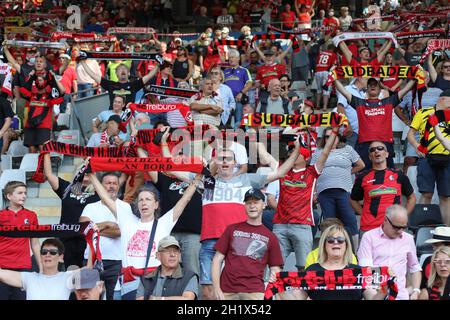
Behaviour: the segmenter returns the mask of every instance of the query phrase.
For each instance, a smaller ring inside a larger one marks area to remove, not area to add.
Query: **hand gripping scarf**
[[[426,48],[420,60],[421,65],[424,62],[428,55],[437,50],[440,50],[450,48],[450,39],[430,39]]]
[[[94,222],[83,222],[78,224],[59,224],[37,225],[24,225],[18,226],[0,225],[0,236],[4,237],[21,238],[45,238],[54,237],[58,238],[71,237],[78,235],[84,235],[85,238],[89,246],[94,267],[103,272],[102,259],[99,242],[100,236],[98,231],[94,231]]]
[[[428,152],[429,138],[430,132],[433,128],[436,125],[442,122],[450,122],[450,109],[446,109],[444,110],[437,110],[434,115],[429,117],[426,125],[424,131],[424,133],[420,141],[420,146],[419,144],[418,150],[426,155]]]
[[[305,290],[342,290],[344,295],[346,290],[386,287],[387,285],[388,291],[386,300],[395,300],[398,294],[398,287],[394,277],[390,276],[388,272],[388,267],[372,268],[364,267],[358,268],[347,268],[340,270],[309,271],[299,272],[278,272],[276,281],[268,284],[264,296],[264,300],[271,300],[277,294],[283,293],[288,289],[293,288]]]
[[[398,44],[396,39],[393,33],[389,32],[345,32],[336,36],[332,39],[333,43],[337,49],[339,47],[339,43],[343,41],[356,40],[379,39],[391,39],[396,47],[398,47]]]
[[[289,114],[256,113],[245,115],[241,122],[241,126],[260,127],[270,126],[283,127],[291,126],[292,127],[329,127],[327,126],[335,127],[343,125],[345,128],[348,127],[348,120],[345,115],[334,112],[327,112],[319,114],[303,114],[299,115]]]
[[[175,104],[140,104],[132,103],[128,106],[134,115],[137,110],[137,112],[154,113],[160,113],[173,111],[178,110],[189,125],[193,124],[192,114],[189,106],[181,103]],[[128,123],[129,119],[126,121]]]

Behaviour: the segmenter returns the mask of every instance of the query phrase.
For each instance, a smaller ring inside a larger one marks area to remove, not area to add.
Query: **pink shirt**
[[[409,295],[406,289],[406,272],[412,273],[419,272],[422,270],[417,257],[415,244],[413,236],[407,233],[403,232],[400,237],[393,239],[384,234],[381,226],[365,233],[362,238],[357,255],[360,266],[369,266],[373,267],[388,266],[394,273],[396,277],[399,290],[397,300],[409,300]]]

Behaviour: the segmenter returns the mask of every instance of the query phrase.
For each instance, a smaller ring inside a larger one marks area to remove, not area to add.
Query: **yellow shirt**
[[[311,251],[308,255],[306,259],[305,265],[305,269],[309,267],[309,266],[313,264],[318,263],[318,254],[319,250],[317,247],[315,250]],[[351,263],[354,264],[358,264],[358,262],[356,257],[353,253],[352,256],[353,258]]]
[[[415,115],[411,123],[410,127],[414,129],[419,132],[420,138],[422,138],[428,119],[429,114],[437,112],[435,108],[428,108],[426,109],[420,109]],[[439,141],[435,136],[433,127],[430,131],[429,139],[428,152],[430,154],[442,154],[449,155],[450,153]],[[445,123],[440,123],[439,127],[444,137],[449,138],[450,136],[450,121]]]

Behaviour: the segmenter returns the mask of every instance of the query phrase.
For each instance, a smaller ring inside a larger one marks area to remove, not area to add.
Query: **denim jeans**
[[[234,113],[234,119],[235,125],[234,123],[234,128],[238,128],[240,127],[240,123],[243,117],[243,107],[241,103],[236,102],[236,107]]]
[[[90,91],[83,92],[79,92],[78,94],[78,98],[82,98],[89,97],[94,95],[94,90],[88,90]],[[93,88],[93,84],[87,83],[83,84],[78,84],[78,91],[82,91],[84,90],[91,89]]]
[[[202,241],[200,250],[199,254],[200,270],[200,279],[199,283],[202,285],[212,285],[212,277],[211,273],[212,261],[216,251],[214,247],[218,240],[219,239],[208,239]]]
[[[350,193],[349,193],[343,189],[337,188],[330,188],[332,189],[327,189],[319,193],[318,200],[322,210],[322,219],[331,218],[339,218],[343,223],[350,235],[358,235],[358,230],[356,216],[354,211],[350,204]]]

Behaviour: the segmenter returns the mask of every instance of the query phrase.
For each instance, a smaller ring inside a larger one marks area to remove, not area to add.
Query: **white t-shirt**
[[[87,217],[88,218],[95,223],[108,222],[112,222],[117,223],[117,220],[107,206],[100,201],[93,203],[89,204],[85,207],[81,216]],[[122,260],[121,237],[115,238],[111,238],[103,236],[100,236],[100,248],[103,260]],[[124,212],[133,215],[131,208],[129,204],[121,200],[116,199],[117,212]],[[84,254],[84,258],[87,260],[90,250],[88,245]]]
[[[118,211],[118,222],[121,232],[122,254],[122,266],[125,267],[132,266],[136,268],[144,268],[147,252],[148,244],[154,220],[143,223],[134,215],[125,211]],[[169,235],[176,223],[173,219],[173,208],[159,219],[149,261],[147,267],[156,267],[160,265],[160,261],[156,259],[156,253],[159,242],[161,239]]]
[[[60,272],[55,275],[50,276],[34,272],[21,272],[22,285],[24,290],[26,291],[26,300],[68,300],[72,291],[69,287],[69,282],[68,278],[72,276],[72,270],[67,272]]]

